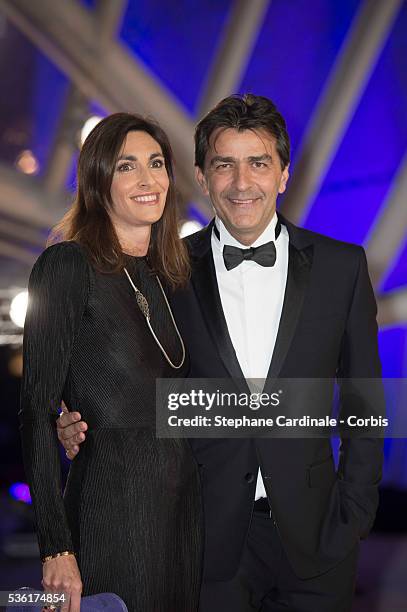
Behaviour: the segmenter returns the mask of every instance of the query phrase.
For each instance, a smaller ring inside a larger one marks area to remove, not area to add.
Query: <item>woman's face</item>
[[[148,133],[141,131],[131,131],[127,135],[115,167],[111,188],[112,207],[110,214],[113,224],[123,229],[129,226],[149,226],[159,220],[162,216],[169,186],[169,180],[161,147]]]

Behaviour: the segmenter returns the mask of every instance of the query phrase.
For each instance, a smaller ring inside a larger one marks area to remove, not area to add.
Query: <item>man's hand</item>
[[[58,437],[66,452],[66,456],[71,460],[76,456],[79,451],[79,446],[86,438],[85,432],[88,428],[86,422],[82,421],[80,413],[76,412],[69,412],[64,403],[62,403],[62,413],[57,420],[57,431]]]

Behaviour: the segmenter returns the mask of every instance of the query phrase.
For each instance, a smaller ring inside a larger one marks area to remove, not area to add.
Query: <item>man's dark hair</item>
[[[282,170],[286,167],[290,160],[290,144],[285,121],[274,103],[268,98],[251,94],[236,94],[225,98],[216,105],[197,125],[195,132],[195,163],[203,172],[211,135],[219,128],[227,129],[232,128],[239,131],[248,130],[263,129],[275,138],[277,151],[279,156]]]

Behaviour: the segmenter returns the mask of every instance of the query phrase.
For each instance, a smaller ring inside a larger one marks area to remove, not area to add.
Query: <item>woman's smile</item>
[[[149,194],[144,194],[132,196],[129,198],[139,203],[146,205],[154,205],[159,203],[160,197],[160,193],[147,193]]]

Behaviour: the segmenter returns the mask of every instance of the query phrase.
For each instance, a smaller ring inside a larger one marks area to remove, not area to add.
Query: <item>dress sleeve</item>
[[[24,463],[34,508],[40,552],[42,557],[73,549],[71,536],[64,508],[61,486],[61,469],[56,424],[75,338],[78,332],[89,294],[89,266],[78,245],[71,243],[61,243],[48,248],[38,259],[31,273],[29,284],[29,301],[24,330],[23,355],[23,376],[19,417],[22,437]]]

